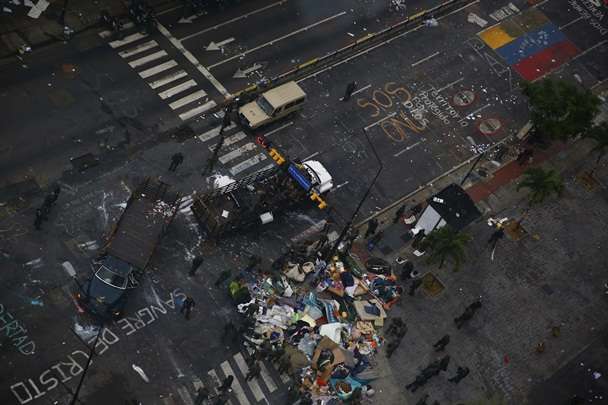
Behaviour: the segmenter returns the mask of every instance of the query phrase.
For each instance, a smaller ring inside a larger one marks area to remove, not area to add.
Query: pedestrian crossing
[[[208,371],[205,377],[193,376],[189,385],[180,385],[175,388],[176,393],[162,396],[158,405],[195,405],[198,388],[207,387],[214,398],[218,393],[217,388],[226,377],[232,375],[234,379],[231,387],[232,391],[229,395],[228,405],[256,405],[278,403],[276,397],[281,395],[281,388],[290,382],[290,377],[285,374],[281,374],[269,363],[260,362],[260,376],[248,380],[246,379],[249,369],[246,363],[245,356],[251,355],[238,352],[229,359],[222,362],[216,367]]]
[[[178,66],[178,62],[171,58],[166,49],[162,49],[162,45],[145,33],[136,32],[117,39],[109,41],[108,45],[117,51],[118,55],[127,62],[128,66],[135,70],[138,74],[178,116],[183,122],[201,115],[216,106],[216,102],[210,98],[206,91],[202,89],[199,83],[184,70]],[[98,36],[109,40],[113,37],[113,33],[109,31],[101,31]],[[125,23],[122,31],[127,31],[134,28],[133,23]]]

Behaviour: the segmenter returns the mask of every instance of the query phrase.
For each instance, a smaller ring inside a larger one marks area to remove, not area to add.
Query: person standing
[[[195,302],[193,298],[191,296],[187,296],[184,300],[181,307],[180,312],[185,314],[185,318],[189,321],[191,313],[193,307],[195,306]]]
[[[353,82],[348,83],[346,88],[344,96],[342,99],[343,102],[349,101],[351,97],[357,86],[357,82],[355,81],[351,81]]]
[[[43,220],[43,216],[42,211],[39,207],[38,209],[36,209],[34,225],[36,230],[41,230],[41,225]]]
[[[231,386],[233,382],[234,378],[232,375],[228,375],[223,381],[218,390],[221,394],[228,392],[231,390]]]
[[[180,152],[178,152],[171,156],[171,163],[169,169],[169,171],[171,171],[175,172],[179,165],[183,162],[184,158],[183,154]]]
[[[210,394],[209,390],[205,387],[204,386],[200,388],[199,388],[197,392],[197,395],[195,401],[195,405],[203,405],[203,402],[208,399]]]
[[[414,279],[411,285],[410,286],[408,294],[411,296],[414,296],[415,292],[422,284],[422,280],[420,279]]]
[[[447,380],[451,382],[457,384],[468,375],[470,371],[468,367],[464,367],[458,366],[457,368],[456,375]]]
[[[379,224],[378,220],[376,218],[372,218],[368,223],[368,227],[365,234],[364,238],[367,239],[372,235],[375,234]]]
[[[248,370],[247,376],[246,377],[246,381],[248,381],[259,376],[261,371],[261,368],[258,362],[255,362]]]
[[[446,334],[432,346],[434,347],[436,352],[439,352],[444,350],[447,345],[450,341],[450,336],[447,334]]]
[[[395,216],[393,220],[393,224],[395,224],[400,220],[403,215],[407,206],[403,205],[395,212]]]
[[[201,265],[203,263],[204,259],[200,254],[193,259],[191,268],[188,274],[189,278],[190,277],[194,276],[196,272]]]
[[[505,232],[503,228],[499,228],[494,232],[492,234],[488,241],[488,245],[490,245],[492,249],[495,247],[499,240],[503,239],[504,238]]]

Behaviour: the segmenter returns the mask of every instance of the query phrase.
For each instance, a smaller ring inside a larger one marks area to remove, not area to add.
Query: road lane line
[[[442,91],[455,85],[456,84],[457,84],[464,80],[464,78],[462,77],[444,86],[437,90],[437,92],[442,92]]]
[[[219,135],[221,128],[221,126],[216,126],[218,127],[213,128],[198,136],[196,137],[203,142],[209,141],[210,140]],[[236,127],[237,126],[233,123],[232,122],[229,126],[224,129],[224,131],[230,130]]]
[[[147,64],[152,61],[156,60],[168,55],[166,51],[162,50],[161,50],[141,58],[135,60],[128,63],[132,68],[136,68],[143,65]]]
[[[180,119],[184,121],[189,119],[197,115],[201,114],[214,107],[217,105],[215,101],[211,100],[206,103],[183,113],[179,114]]]
[[[231,95],[221,83],[203,66],[200,63],[189,51],[185,49],[181,42],[170,33],[162,24],[158,23],[157,26],[158,29],[173,45],[176,48],[199,70],[208,81],[226,98],[230,97]]]
[[[367,130],[383,122],[384,121],[393,117],[396,116],[396,112],[394,112],[377,121],[365,127],[364,130],[368,131]]]
[[[197,83],[193,80],[191,79],[178,85],[168,89],[162,92],[158,93],[161,98],[161,99],[165,99],[170,98],[184,91],[193,87],[197,86]]]
[[[256,379],[251,379],[247,384],[251,390],[257,402],[264,400],[266,401],[266,398],[261,389]],[[246,376],[248,372],[248,368],[242,353],[239,352],[233,356],[233,357],[238,367],[242,374]]]
[[[147,42],[145,42],[127,50],[121,51],[117,54],[120,56],[124,58],[128,58],[142,52],[153,48],[158,46],[157,42],[153,40]]]
[[[407,151],[408,151],[415,147],[421,143],[421,141],[419,141],[407,147],[393,155],[394,157],[398,157],[399,156]]]
[[[247,169],[267,159],[266,154],[260,153],[234,166],[229,169],[230,173],[234,176]]]
[[[251,405],[245,394],[238,380],[228,361],[225,361],[219,365],[226,377],[233,374],[234,378],[232,385],[232,389],[238,400],[241,405]]]
[[[429,60],[434,57],[440,54],[440,51],[438,51],[418,61],[411,64],[411,67],[414,67],[424,62]]]
[[[350,61],[361,56],[366,54],[376,49],[402,37],[410,33],[418,30],[425,27],[425,25],[421,24],[394,37],[375,45],[341,61],[335,63],[327,67],[302,78],[295,82],[300,83],[310,78],[316,77],[318,75]],[[438,21],[442,20],[447,17],[459,12],[467,8],[480,2],[480,0],[476,0],[461,7],[447,14],[437,18]]]
[[[584,17],[580,16],[579,17],[559,27],[560,30],[569,26],[579,21]]]
[[[238,142],[246,138],[247,136],[244,132],[240,131],[235,134],[225,138],[222,147],[227,146],[229,146]],[[212,153],[215,149],[216,145],[210,145],[208,148]]]
[[[293,121],[291,121],[275,129],[268,132],[263,135],[265,137],[267,137],[275,133],[292,125],[293,125]]]
[[[264,7],[234,18],[224,22],[208,28],[204,29],[200,31],[186,36],[179,40],[184,41],[207,32],[215,30],[221,27],[232,23],[256,14],[276,6],[287,2],[287,0],[282,0]]]
[[[169,69],[173,67],[177,66],[177,62],[173,60],[168,61],[150,68],[143,71],[139,72],[140,77],[144,78],[144,79],[152,76]]]
[[[279,388],[278,387],[274,382],[268,370],[263,362],[260,362],[260,367],[261,371],[260,374],[269,392],[271,393],[277,390]]]
[[[154,81],[148,83],[152,89],[155,89],[163,86],[174,81],[187,76],[186,72],[182,70],[180,70],[167,75],[162,77]]]
[[[182,107],[193,102],[206,96],[206,92],[203,90],[199,90],[197,91],[192,93],[188,95],[169,104],[170,108],[174,110]]]
[[[255,150],[257,147],[255,143],[250,142],[250,143],[245,144],[234,150],[224,155],[220,156],[218,160],[223,164],[225,164],[239,157],[244,153],[250,151]]]
[[[483,106],[466,115],[466,116],[459,120],[458,122],[461,122],[467,119],[468,119],[478,113],[490,106],[490,104],[487,104]]]
[[[302,28],[265,43],[250,49],[246,51],[241,53],[225,59],[212,65],[208,66],[209,70],[226,63],[236,59],[241,58],[251,53],[268,46],[276,44],[276,43],[322,24],[330,21],[342,16],[346,14],[346,10],[329,17]]]
[[[120,40],[116,40],[111,42],[109,42],[110,47],[115,48],[117,48],[136,41],[143,38],[147,37],[147,34],[143,34],[138,32],[127,36]]]
[[[357,94],[366,90],[370,88],[371,86],[371,84],[369,84],[355,91],[351,94],[351,96]]]

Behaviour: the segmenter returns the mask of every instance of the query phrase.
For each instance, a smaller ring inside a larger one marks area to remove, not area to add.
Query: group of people
[[[54,188],[52,193],[47,194],[41,207],[37,209],[36,208],[34,225],[36,230],[41,230],[41,228],[43,221],[47,221],[49,215],[52,208],[55,204],[59,196],[61,189],[57,184]]]

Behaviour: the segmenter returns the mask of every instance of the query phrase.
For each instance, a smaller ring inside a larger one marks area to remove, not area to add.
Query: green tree
[[[546,79],[538,82],[524,82],[523,87],[523,93],[528,97],[529,101],[532,122],[537,132],[543,137],[564,140],[580,133],[586,133],[592,126],[592,121],[598,111],[600,100],[588,90],[581,89],[572,83],[560,80]]]
[[[524,179],[518,184],[517,189],[526,188],[530,190],[529,200],[531,205],[540,203],[553,194],[560,196],[564,187],[562,177],[554,170],[545,170],[541,168],[529,168],[524,173]]]
[[[604,122],[599,125],[592,127],[585,135],[585,136],[594,140],[596,144],[592,150],[598,153],[596,164],[598,166],[602,158],[608,151],[608,122]]]
[[[440,269],[448,258],[453,261],[455,271],[459,270],[461,265],[465,258],[465,249],[466,245],[471,239],[470,235],[455,231],[447,226],[433,230],[423,241],[423,248],[431,252],[427,260],[430,264],[439,262]]]

